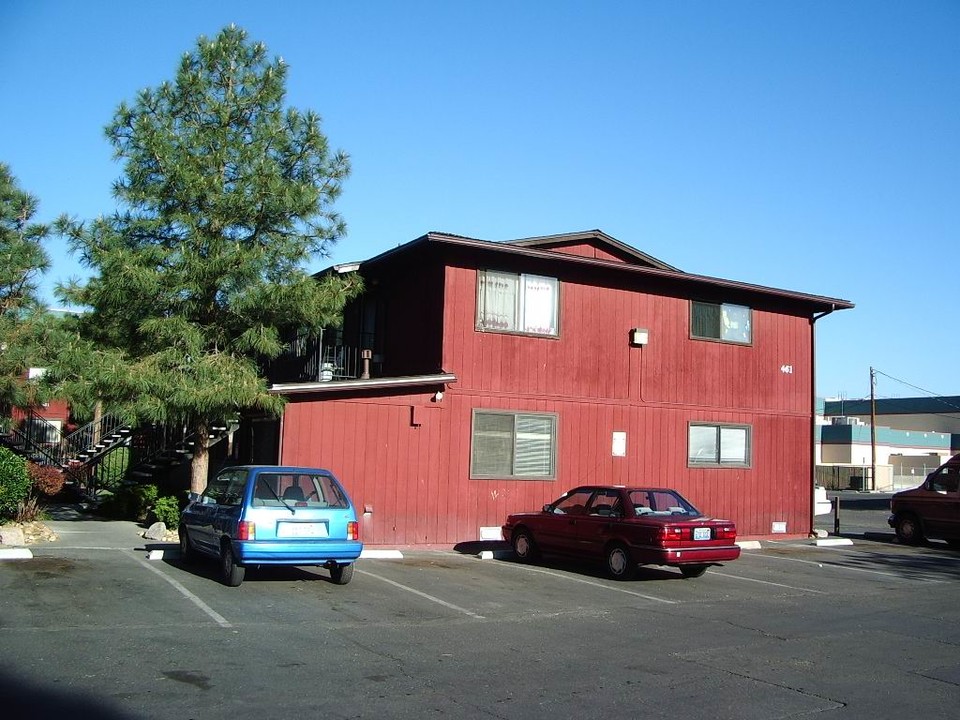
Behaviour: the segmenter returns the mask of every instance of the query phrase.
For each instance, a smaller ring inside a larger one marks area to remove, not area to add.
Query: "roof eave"
[[[352,390],[372,390],[384,388],[394,388],[432,386],[457,382],[456,375],[451,373],[440,373],[438,374],[362,379],[319,381],[300,383],[280,383],[272,385],[269,389],[270,393],[276,395],[319,394],[333,393]]]

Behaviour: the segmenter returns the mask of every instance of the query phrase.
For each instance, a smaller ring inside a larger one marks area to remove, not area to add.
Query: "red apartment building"
[[[854,307],[849,301],[685,273],[595,230],[507,242],[491,242],[433,232],[366,261],[326,272],[359,271],[365,282],[365,294],[350,305],[336,340],[299,344],[287,372],[272,387],[289,400],[274,438],[254,431],[252,460],[328,467],[340,477],[363,512],[363,538],[370,545],[449,544],[496,537],[507,513],[538,508],[578,484],[671,485],[707,512],[736,520],[741,537],[806,536],[812,529],[815,321],[832,311]],[[349,372],[353,350],[365,360]]]

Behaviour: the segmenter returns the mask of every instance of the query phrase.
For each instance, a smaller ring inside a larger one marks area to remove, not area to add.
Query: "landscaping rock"
[[[22,528],[16,525],[5,525],[0,527],[0,545],[11,546],[24,546],[26,543],[24,533]]]
[[[161,522],[154,523],[144,532],[143,537],[150,540],[161,541],[165,540],[167,536],[167,529],[165,523]]]

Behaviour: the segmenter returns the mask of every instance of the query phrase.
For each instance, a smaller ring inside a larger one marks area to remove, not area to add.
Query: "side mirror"
[[[201,496],[200,494],[192,491],[189,491],[187,495],[188,502],[193,503],[197,502]]]
[[[551,513],[552,511],[550,504],[544,504],[542,508],[543,513],[544,512]]]

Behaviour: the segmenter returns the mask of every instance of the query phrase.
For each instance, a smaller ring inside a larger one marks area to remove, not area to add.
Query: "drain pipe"
[[[811,331],[811,446],[811,465],[810,490],[808,494],[809,508],[809,534],[813,536],[815,529],[815,505],[814,496],[816,484],[816,435],[817,431],[816,414],[816,332],[815,323],[820,319],[836,311],[836,304],[831,304],[830,309],[820,313],[814,313],[811,317],[810,325]]]

